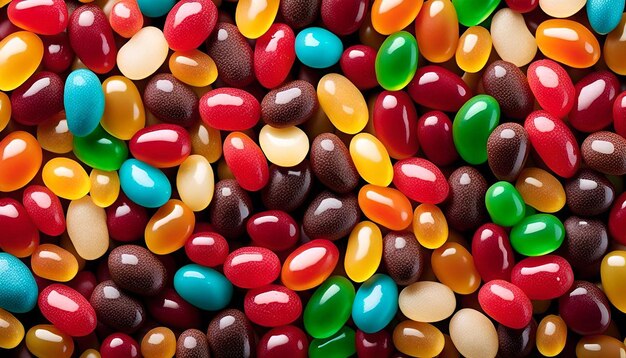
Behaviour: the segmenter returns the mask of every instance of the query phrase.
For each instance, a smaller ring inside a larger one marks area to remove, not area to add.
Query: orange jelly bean
[[[51,244],[41,244],[31,256],[31,265],[32,271],[38,276],[50,280],[60,282],[66,282],[71,280],[78,273],[78,263],[76,258],[68,251],[58,246]]]
[[[14,348],[21,342],[24,337],[24,328],[21,322],[11,313],[1,308],[0,309],[0,348],[5,349],[10,349]]]
[[[181,200],[171,199],[166,204],[159,208],[149,221],[145,229],[145,238],[146,244],[149,250],[156,254],[163,255],[171,253],[183,247],[187,239],[193,231],[195,224],[195,217],[193,211],[185,204]]]
[[[542,53],[549,58],[575,68],[587,68],[592,66],[600,59],[600,46],[597,39],[590,30],[581,24],[572,20],[554,19],[550,19],[545,21],[538,26],[536,33],[537,44]]]
[[[11,117],[11,104],[10,99],[4,92],[0,92],[0,132],[6,127]]]
[[[74,351],[74,343],[72,337],[62,332],[54,326],[49,324],[39,324],[29,329],[26,335],[26,345],[30,353],[38,357],[45,358],[43,357],[67,358],[71,357]]]
[[[62,154],[72,151],[73,147],[73,136],[69,129],[64,111],[37,126],[37,139],[43,149],[53,153]]]
[[[199,120],[196,125],[189,130],[192,149],[191,154],[196,154],[204,156],[210,163],[215,163],[222,157],[222,143],[221,134],[219,130],[207,126]]]
[[[387,35],[401,30],[413,22],[423,5],[423,0],[375,0],[372,6],[371,14],[371,18],[374,29],[380,34]]]
[[[415,209],[413,217],[413,231],[419,243],[423,246],[429,249],[435,249],[440,247],[447,241],[449,234],[449,228],[444,214],[438,206],[432,204],[422,203]]]
[[[548,315],[541,320],[537,329],[536,338],[536,345],[539,352],[546,357],[551,357],[559,355],[563,350],[566,344],[567,336],[567,326],[563,319],[559,316],[553,315]]]
[[[134,82],[123,76],[113,76],[108,78],[103,82],[102,86],[105,97],[105,109],[101,121],[102,127],[110,134],[119,139],[126,140],[130,140],[134,134],[145,126],[146,120],[145,111],[142,98]]]
[[[191,86],[198,87],[204,87],[210,85],[217,79],[218,71],[215,63],[211,57],[205,53],[196,49],[185,52],[174,52],[170,58],[169,65],[171,72],[175,78]]]
[[[562,209],[566,203],[566,194],[563,186],[557,178],[545,170],[538,168],[525,168],[520,174],[516,182],[515,186],[521,196],[527,204],[541,212],[548,213],[554,213]]]
[[[68,158],[57,157],[52,159],[45,164],[42,171],[42,177],[45,184],[53,193],[62,198],[70,200],[76,200],[81,198],[88,194],[91,187],[91,183],[88,175],[81,165],[77,162]]]
[[[455,58],[458,66],[466,72],[475,73],[481,70],[486,64],[491,54],[492,48],[492,40],[491,35],[488,30],[481,26],[472,26],[465,31],[458,42]]]
[[[118,197],[120,190],[120,181],[118,173],[115,171],[104,171],[96,169],[93,169],[89,175],[91,184],[90,195],[94,203],[98,206],[104,208],[108,207],[113,204]]]
[[[607,35],[604,45],[604,59],[608,67],[614,72],[620,75],[626,75],[626,61],[624,60],[626,57],[626,38],[624,35],[626,32],[626,13],[622,17],[620,22],[616,28]],[[1,118],[0,120],[0,129],[1,127]]]
[[[36,34],[26,31],[19,31],[11,34],[4,38],[0,43],[0,90],[5,91],[10,91],[15,89],[24,83],[36,70],[39,66],[42,60],[44,51],[42,40]]]
[[[455,292],[461,294],[470,294],[476,291],[480,285],[481,281],[481,277],[476,269],[472,255],[464,247],[457,243],[449,242],[443,245],[432,253],[431,260],[432,269],[437,279]]]
[[[143,338],[141,342],[141,353],[144,358],[158,358],[173,357],[176,352],[176,338],[172,330],[166,327],[156,327],[148,332]]]
[[[411,223],[412,216],[411,215],[412,207],[410,201],[398,190],[391,188],[367,184],[360,189],[358,199],[359,206],[365,215],[371,220],[392,230],[399,231],[407,228]]]
[[[459,38],[459,28],[457,14],[454,6],[450,0],[432,0],[425,3],[419,13],[415,22],[415,34],[420,52],[429,62],[438,63],[444,62],[450,59],[455,55]]]
[[[42,163],[42,151],[40,146],[36,139],[29,133],[21,131],[17,131],[9,134],[0,142],[0,192],[9,192],[14,191],[23,187],[31,181],[37,173]]]

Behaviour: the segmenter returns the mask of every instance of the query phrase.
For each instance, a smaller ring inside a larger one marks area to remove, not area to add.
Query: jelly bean
[[[209,348],[206,334],[196,329],[188,329],[181,333],[177,340],[175,356],[182,358],[209,358]]]
[[[228,254],[229,245],[228,244],[224,237],[216,233],[206,232],[201,232],[190,235],[185,244],[185,252],[188,258],[193,262],[197,264],[210,267],[214,267],[223,264]]]
[[[58,34],[50,36],[46,36],[42,39],[44,48],[42,63],[44,69],[58,74],[66,71],[70,67],[75,56],[74,52],[71,47],[68,36],[66,32],[62,32]]]
[[[122,140],[130,140],[135,133],[144,127],[145,123],[145,112],[141,96],[135,84],[130,80],[122,76],[113,76],[106,79],[102,85],[105,101],[104,113],[100,122],[103,128],[109,133],[115,137]]]
[[[105,97],[99,78],[92,72],[85,69],[80,69],[72,72],[68,77],[65,84],[64,95],[64,104],[68,127],[74,136],[83,137],[93,132],[98,126],[99,122],[103,115],[105,106]]]
[[[370,89],[378,86],[378,80],[376,79],[375,62],[377,53],[375,49],[366,45],[355,45],[346,49],[343,53],[340,59],[340,65],[343,73],[358,89],[363,90]]]
[[[457,15],[454,5],[448,0],[426,1],[416,18],[415,27],[415,33],[421,54],[429,61],[434,63],[438,63],[447,61],[453,57],[455,53],[459,39],[459,33]],[[437,39],[433,39],[430,35],[434,32],[438,34]]]
[[[328,68],[338,63],[343,51],[343,45],[340,39],[333,33],[323,28],[317,27],[311,27],[303,30],[296,36],[295,43],[295,52],[298,60],[308,67],[319,69]],[[319,56],[320,51],[324,53],[324,56]]]
[[[448,225],[445,217],[440,208],[432,204],[422,203],[416,208],[413,215],[413,231],[419,243],[423,246],[430,249],[435,249],[443,245],[448,238]]]
[[[355,282],[363,282],[370,278],[377,270],[381,260],[383,248],[382,241],[382,233],[376,224],[368,221],[363,221],[355,226],[350,235],[344,261],[344,265],[346,273],[351,280]]]
[[[0,133],[7,126],[12,114],[11,103],[10,97],[3,92],[0,92]]]
[[[310,156],[311,164],[313,172],[318,180],[328,188],[338,193],[347,193],[352,191],[357,187],[359,180],[359,175],[348,150],[343,142],[335,134],[329,133],[324,133],[317,136],[311,145]]]
[[[174,287],[179,295],[193,305],[203,310],[208,310],[213,311],[220,310],[227,306],[232,296],[233,291],[232,284],[220,273],[212,269],[194,264],[189,264],[179,268],[174,277]],[[206,297],[212,297],[212,300],[206,300]]]
[[[476,269],[472,255],[462,246],[455,242],[447,242],[433,252],[431,258],[431,263],[433,271],[438,280],[447,286],[455,292],[461,294],[470,294],[477,290],[481,281],[480,275]]]
[[[596,33],[604,35],[609,33],[619,25],[621,18],[620,12],[624,10],[624,0],[599,1],[597,0],[587,0],[586,5],[587,15],[591,26]]]
[[[152,317],[162,324],[177,329],[185,329],[191,327],[200,327],[200,310],[185,300],[172,288],[165,288],[161,293],[149,299],[147,303],[147,307],[149,312]]]
[[[125,333],[133,333],[142,326],[146,318],[146,313],[143,304],[138,300],[121,290],[114,282],[109,280],[101,282],[94,290],[90,298],[90,302],[96,313],[99,322],[117,331]]]
[[[286,84],[271,91],[264,97],[261,106],[261,115],[263,119],[267,124],[277,128],[285,128],[301,124],[311,119],[318,109],[317,96],[314,87],[308,82],[302,80],[298,80]]]
[[[447,205],[444,209],[444,213],[447,221],[454,228],[460,231],[476,228],[482,223],[484,223],[487,214],[484,204],[484,199],[487,189],[487,184],[483,176],[475,169],[468,166],[457,168],[449,177],[448,182],[450,190]]]
[[[125,242],[137,240],[143,236],[145,227],[148,221],[147,213],[145,208],[136,204],[130,200],[121,192],[114,203],[106,209],[107,228],[112,239]]]
[[[201,211],[208,207],[212,199],[214,190],[214,177],[213,170],[206,158],[200,155],[191,155],[180,164],[177,175],[176,180],[178,192],[181,199],[192,211]]]
[[[280,13],[286,22],[291,28],[296,29],[302,28],[314,22],[318,18],[321,2],[321,0],[285,0],[280,2],[280,8],[279,6]]]
[[[418,49],[416,40],[411,34],[405,31],[400,31],[389,36],[383,43],[378,51],[375,64],[376,77],[380,85],[385,89],[391,91],[402,90],[413,78],[417,69],[418,57]]]
[[[312,176],[310,166],[308,161],[304,161],[296,167],[288,168],[282,168],[275,165],[270,166],[270,178],[268,183],[262,191],[262,199],[265,206],[269,209],[279,209],[290,212],[301,206],[307,198],[312,186]]]
[[[37,303],[37,299],[38,291],[36,282],[31,272],[27,266],[14,256],[5,252],[0,252],[0,283],[4,289],[0,291],[0,308],[13,313],[25,313],[31,311]]]
[[[165,122],[179,125],[185,127],[189,127],[195,123],[199,117],[198,99],[194,92],[170,74],[160,74],[153,77],[148,83],[144,92],[143,99],[147,109],[156,117],[160,120]]]
[[[339,331],[344,325],[350,317],[355,294],[354,288],[351,282],[343,276],[332,276],[325,281],[318,287],[309,300],[305,308],[303,318],[306,331],[315,338],[321,339],[330,337]]]
[[[317,91],[318,99],[322,109],[336,128],[342,132],[349,134],[355,134],[364,129],[368,119],[368,109],[364,98],[361,92],[346,78],[338,74],[332,73],[326,75],[319,80],[317,87]]]
[[[440,330],[431,324],[420,322],[416,322],[409,320],[402,321],[394,328],[393,337],[393,342],[396,348],[403,353],[413,357],[434,357],[439,355],[443,349],[444,345],[444,337]]]
[[[84,197],[89,191],[91,187],[90,181],[88,176],[84,169],[75,161],[71,159],[58,157],[52,159],[45,164],[42,170],[42,177],[45,184],[50,190],[58,196],[65,199],[74,200]]]
[[[334,194],[328,191],[323,191],[310,203],[304,215],[302,223],[303,228],[308,237],[315,239],[320,239],[337,240],[348,235],[356,225],[360,218],[360,214],[359,205],[356,198],[353,194],[339,195]]]
[[[68,207],[66,216],[67,227],[67,231],[72,243],[80,257],[86,260],[94,260],[105,254],[109,245],[109,236],[106,221],[106,215],[104,209],[97,206],[87,194],[80,199],[71,201]]]
[[[59,198],[46,187],[37,185],[33,185],[28,187],[24,190],[22,202],[28,214],[39,231],[50,236],[60,236],[65,230],[65,216]]]
[[[355,332],[347,326],[344,326],[335,334],[325,339],[315,339],[311,341],[308,352],[308,356],[312,358],[317,358],[333,356],[338,357],[350,357],[356,353],[355,342]]]
[[[245,189],[251,191],[257,191],[261,189],[268,183],[269,177],[269,170],[266,159],[261,149],[256,143],[245,134],[241,132],[233,132],[226,137],[223,148],[224,156],[229,167],[240,185]]]
[[[253,55],[252,49],[238,29],[235,25],[224,22],[219,22],[216,27],[211,36],[207,42],[208,54],[215,61],[220,77],[227,85],[240,88],[249,84],[254,80]]]
[[[11,198],[2,198],[0,201],[0,225],[5,229],[0,232],[0,247],[2,250],[20,258],[30,256],[39,244],[39,233],[36,226],[33,222],[25,208],[17,201]]]
[[[605,335],[597,335],[599,336],[584,337],[576,344],[576,356],[583,358],[593,358],[597,357],[620,356],[626,355],[626,347],[623,342],[618,339]]]
[[[560,182],[555,177],[545,170],[537,168],[524,168],[520,174],[515,185],[526,204],[542,212],[549,213],[553,213],[559,211],[564,207],[566,200],[565,190]]]
[[[521,329],[515,329],[509,328],[499,323],[497,330],[499,343],[499,355],[514,356],[527,356],[531,354],[535,346],[535,340],[537,325],[535,321],[531,320],[529,324]]]
[[[80,358],[101,358],[101,355],[97,350],[93,349],[87,349],[81,354]]]
[[[591,283],[586,281],[575,281],[568,292],[559,298],[559,313],[569,329],[581,335],[591,335],[600,334],[607,329],[611,321],[611,313],[609,303],[604,293],[598,287]]]
[[[117,65],[122,74],[129,79],[134,80],[140,80],[148,77],[157,71],[166,60],[168,53],[168,44],[162,31],[155,27],[149,26],[143,28],[134,34],[119,50],[117,54]]]
[[[192,149],[190,154],[195,154],[203,156],[211,163],[215,163],[222,155],[222,141],[220,131],[208,126],[201,122],[197,122],[191,129],[187,129],[190,135]]]
[[[475,26],[485,21],[498,6],[501,0],[489,0],[483,3],[483,2],[475,0],[453,0],[452,2],[458,14],[458,22],[467,27]]]
[[[296,221],[290,215],[283,211],[277,210],[271,210],[258,213],[250,217],[247,223],[247,232],[254,244],[271,250],[282,251],[291,248],[298,241],[300,233]]]
[[[165,204],[169,199],[171,195],[171,186],[166,176],[158,169],[136,159],[128,159],[122,165],[119,172],[121,187],[125,194],[134,202],[144,207],[153,208],[159,207]]]
[[[160,17],[165,15],[174,7],[175,1],[173,0],[137,0],[139,7],[144,15],[148,17]]]
[[[455,54],[456,64],[463,70],[470,73],[475,73],[481,70],[487,62],[491,54],[492,44],[492,40],[490,32],[482,26],[472,26],[465,31],[458,40],[458,45]]]
[[[450,321],[449,326],[450,337],[454,345],[463,356],[468,357],[495,357],[498,351],[498,336],[495,328],[492,322],[485,315],[478,311],[470,308],[463,308],[456,313]]]
[[[614,175],[622,175],[626,174],[626,157],[622,154],[626,152],[626,139],[618,134],[606,131],[601,131],[589,135],[582,143],[581,150],[583,159],[589,167],[605,174]]]
[[[443,284],[436,282],[422,281],[411,284],[401,291],[398,299],[401,312],[408,318],[414,321],[423,322],[438,322],[446,319],[453,314],[456,306],[456,301],[453,290]]]
[[[534,98],[525,75],[517,66],[509,62],[498,60],[487,66],[482,78],[482,82],[485,92],[496,99],[500,106],[502,113],[506,116],[511,118],[522,119],[532,112],[534,103]]]
[[[279,0],[262,1],[256,0],[244,0],[238,2],[236,7],[235,18],[236,23],[239,30],[245,37],[252,39],[258,38],[266,33],[274,21],[278,11],[279,4]]]
[[[284,167],[289,167],[297,165],[303,161],[307,155],[309,150],[309,145],[308,138],[305,132],[295,126],[280,128],[275,128],[269,125],[265,125],[259,132],[259,143],[264,154],[271,163]]]
[[[204,87],[213,83],[217,77],[217,68],[213,60],[206,54],[195,49],[184,52],[176,52],[169,58],[169,68],[175,78],[188,85],[196,87]]]
[[[16,347],[23,339],[25,334],[23,325],[20,321],[9,312],[4,310],[0,308],[0,321],[2,324],[0,327],[0,348],[7,349],[12,349]]]
[[[308,340],[305,333],[299,328],[295,326],[288,325],[286,326],[274,328],[264,334],[258,343],[256,353],[259,358],[281,357],[286,356],[297,358],[306,358],[308,349]]]
[[[576,89],[575,105],[570,112],[568,119],[572,127],[582,132],[595,132],[607,127],[612,123],[612,115],[613,103],[620,89],[619,81],[615,75],[608,71],[598,71],[586,76],[576,83],[575,89]]]
[[[77,56],[87,68],[99,74],[103,74],[111,71],[116,64],[117,48],[113,35],[113,31],[105,14],[98,6],[91,4],[81,6],[75,10],[69,18],[68,33],[72,49],[75,51]]]
[[[145,229],[145,239],[147,248],[154,253],[161,255],[169,254],[183,247],[189,236],[192,234],[195,223],[195,217],[193,211],[180,200],[172,199],[161,206],[149,221]]]
[[[567,326],[561,317],[554,315],[548,315],[543,318],[540,323],[537,330],[536,343],[537,348],[540,353],[545,356],[550,357],[556,356],[562,352],[566,344],[567,334]]]
[[[607,211],[610,207],[615,197],[615,190],[610,182],[603,176],[591,170],[586,169],[580,171],[574,177],[567,181],[565,188],[568,206],[573,213],[577,215],[592,216],[600,214]]]
[[[156,327],[147,332],[144,336],[141,342],[141,353],[143,357],[148,358],[171,357],[176,353],[176,338],[172,330],[166,327]]]
[[[615,29],[610,32],[605,39],[604,47],[603,49],[604,59],[608,67],[614,72],[620,75],[626,74],[626,68],[623,63],[619,60],[624,54],[626,50],[624,39],[622,39],[621,35],[626,28],[626,16],[623,15]]]
[[[574,106],[575,97],[575,90],[572,82],[566,71],[557,63],[548,59],[543,59],[532,63],[528,68],[527,74],[530,87],[535,97],[542,108],[546,111],[557,117],[562,118],[566,116]]]
[[[184,128],[178,125],[168,124],[157,124],[142,129],[136,132],[129,143],[130,151],[135,158],[144,162],[157,168],[165,168],[177,166],[184,162],[191,152],[191,140]]]
[[[41,39],[36,35],[27,31],[19,31],[11,34],[0,41],[0,90],[5,91],[10,91],[15,89],[24,83],[36,70],[39,66],[42,60],[44,51]]]
[[[71,337],[54,326],[49,324],[41,324],[33,326],[29,329],[26,335],[25,341],[29,352],[38,357],[49,357],[70,358],[74,351],[74,343]]]
[[[39,296],[38,305],[44,317],[58,328],[71,336],[76,336],[81,337],[89,334],[95,330],[97,321],[95,311],[86,298],[76,291],[62,284],[52,284],[43,289]]]
[[[539,0],[505,0],[508,6],[515,11],[521,13],[526,13],[531,11],[535,9],[539,4]]]
[[[383,242],[383,263],[389,276],[399,285],[408,285],[418,280],[424,269],[424,265],[426,258],[426,251],[419,243],[411,232],[405,231],[403,232],[391,232],[385,235]]]
[[[120,188],[120,184],[119,177],[116,171],[105,172],[97,169],[93,169],[90,174],[91,189],[89,193],[94,203],[98,206],[105,208],[113,204],[119,196]]]
[[[144,20],[138,5],[136,1],[128,0],[119,0],[113,4],[110,10],[109,17],[109,22],[113,31],[125,38],[130,38],[140,30],[143,28]]]
[[[78,159],[92,168],[107,171],[118,170],[127,158],[128,154],[128,149],[125,143],[121,140],[114,137],[101,128],[103,127],[97,126],[94,131],[83,137],[74,137],[73,144],[73,149],[74,153]]]
[[[337,247],[330,241],[323,239],[317,239],[300,246],[290,254],[284,262],[281,273],[281,279],[284,285],[293,290],[300,291],[305,290],[319,286],[322,282],[328,278],[334,269],[338,261],[339,255]]]
[[[474,234],[472,241],[471,253],[474,258],[474,264],[482,279],[486,282],[497,279],[506,281],[510,280],[511,273],[515,263],[515,260],[507,232],[501,227],[491,223],[487,223],[478,228]]]
[[[620,283],[626,273],[626,253],[620,250],[616,250],[609,253],[603,258],[601,266],[601,271],[602,287],[612,305],[623,312],[626,310],[626,302],[623,291],[620,288]]]
[[[533,300],[542,300],[551,299],[559,297],[569,290],[574,280],[574,275],[571,267],[568,261],[559,256],[551,255],[527,258],[517,263],[513,269],[511,277],[511,282],[520,288]]]
[[[512,63],[518,67],[524,66],[531,62],[535,56],[537,51],[537,43],[534,36],[528,28],[521,14],[508,8],[502,8],[492,18],[490,30],[494,48],[499,56],[505,61]]]
[[[244,357],[252,356],[252,347],[255,347],[255,335],[252,326],[246,317],[244,313],[236,309],[227,309],[216,315],[209,324],[207,334],[209,343],[213,357],[223,358],[231,356]]]
[[[421,67],[416,73],[415,76],[408,86],[407,91],[416,103],[432,109],[444,111],[457,111],[469,100],[472,95],[471,89],[465,83],[461,78],[454,73],[441,67],[433,65]]]
[[[250,129],[256,125],[261,115],[261,107],[258,101],[249,93],[243,90],[234,88],[220,88],[209,92],[202,97],[200,101],[200,114],[204,122],[211,127],[220,130],[233,131]]]
[[[626,243],[626,233],[623,229],[626,222],[626,194],[622,193],[619,197],[616,198],[610,211],[609,218],[608,222],[609,232],[612,238],[621,244]]]
[[[385,0],[375,0],[372,6],[371,13],[371,20],[375,30],[379,33],[384,35],[388,35],[401,30],[411,24],[418,14],[423,4],[423,0],[410,1],[406,0],[395,1]]]
[[[109,271],[111,278],[118,287],[139,295],[146,296],[153,296],[160,292],[166,284],[167,274],[165,267],[154,254],[142,247],[134,245],[123,245],[115,248],[109,253],[107,261]]]
[[[425,156],[436,165],[441,167],[449,165],[458,159],[458,154],[454,145],[452,131],[452,122],[445,113],[438,111],[432,111],[426,113],[420,117],[417,126],[417,139]]]
[[[571,67],[578,68],[585,68],[593,66],[598,60],[600,56],[600,47],[598,41],[592,33],[583,25],[572,20],[550,19],[540,24],[536,32],[537,44],[542,53],[547,57]]]
[[[122,333],[114,333],[105,338],[102,343],[100,349],[100,353],[103,358],[125,357],[132,358],[136,358],[140,356],[140,346],[132,337]]]
[[[299,318],[302,312],[302,304],[299,296],[293,291],[283,286],[274,284],[252,289],[247,292],[244,299],[244,310],[248,318],[254,323],[264,327],[275,327],[287,325]]]
[[[11,112],[14,120],[21,124],[30,125],[37,125],[53,117],[54,115],[63,110],[63,80],[55,73],[43,71],[32,76],[11,94]]]
[[[60,282],[66,282],[72,280],[78,271],[78,263],[75,257],[68,251],[58,246],[50,244],[41,244],[33,253],[31,259],[31,270],[38,276],[50,280]]]
[[[382,330],[394,318],[398,308],[398,290],[395,282],[389,276],[382,274],[376,274],[362,284],[356,293],[354,303],[352,307],[352,318],[356,326],[365,333],[372,333]]]
[[[21,28],[34,33],[42,35],[54,35],[64,31],[68,24],[68,11],[65,2],[59,0],[55,0],[47,2],[34,2],[27,0],[18,0],[10,3],[7,10],[8,17],[12,23]]]
[[[390,335],[387,331],[381,331],[371,334],[364,333],[363,331],[357,330],[355,337],[356,351],[358,357],[368,358],[377,357],[390,357],[393,350],[393,346],[391,342],[392,339]]]
[[[37,126],[37,140],[41,148],[53,153],[62,154],[72,151],[73,147],[73,136],[69,129],[66,117],[64,112],[60,112],[47,121],[42,123]]]
[[[276,254],[266,248],[249,246],[235,250],[229,254],[226,258],[223,271],[225,275],[231,283],[238,287],[249,289],[253,288],[257,288],[268,285],[276,280],[280,273],[280,262]]]
[[[338,35],[348,35],[357,31],[361,25],[365,18],[365,13],[368,12],[368,1],[362,0],[322,0],[321,7],[321,18],[326,28]],[[341,11],[337,11],[337,9],[341,9]]]
[[[507,227],[514,226],[526,215],[525,210],[525,204],[522,197],[512,184],[504,181],[500,181],[492,185],[487,191],[485,201],[487,210],[492,220],[495,224]]]
[[[563,223],[566,231],[566,239],[564,243],[564,252],[568,262],[575,267],[582,267],[589,266],[594,263],[598,263],[603,257],[607,250],[608,246],[608,236],[605,224],[598,220],[585,219],[575,216],[571,216]]]
[[[232,238],[240,236],[245,230],[245,222],[252,214],[252,202],[247,192],[243,190],[235,180],[227,179],[218,182],[215,186],[214,196],[209,207],[209,219],[217,232],[227,238]]]
[[[500,115],[500,107],[497,101],[493,97],[486,95],[477,95],[469,100],[461,107],[454,120],[452,132],[455,146],[461,157],[470,164],[481,164],[487,161],[487,143],[489,136],[499,123]]]
[[[257,39],[254,50],[254,73],[260,84],[267,88],[275,88],[285,81],[296,59],[295,46],[295,36],[292,29],[287,25],[279,23],[275,23],[270,26],[266,33]]]
[[[530,150],[530,145],[527,133],[523,127],[516,123],[503,123],[497,127],[490,135],[487,142],[487,146],[488,164],[493,174],[500,180],[512,181],[516,179],[524,167]]]
[[[217,22],[218,13],[215,4],[209,0],[184,0],[177,3],[169,12],[166,19],[163,30],[164,35],[170,48],[175,51],[189,51],[197,48],[204,43],[213,30]]]
[[[535,214],[524,218],[518,224],[514,226],[510,234],[511,244],[515,251],[523,255],[530,256],[539,256],[547,254],[554,251],[560,247],[564,240],[565,232],[563,225],[559,219],[552,215],[548,214]]]
[[[393,170],[387,150],[381,142],[375,137],[368,133],[360,133],[353,137],[350,143],[350,154],[356,168],[362,178],[369,183],[374,185],[385,186],[390,184],[394,175]]]
[[[578,0],[563,2],[556,0],[539,0],[539,5],[542,11],[548,15],[552,17],[561,18],[566,18],[572,16],[580,10],[585,6],[586,0]]]
[[[373,221],[392,230],[401,230],[405,229],[410,225],[412,217],[411,214],[411,203],[402,192],[395,189],[367,184],[360,189],[358,199],[359,206],[365,215]]]
[[[414,155],[417,151],[419,147],[418,138],[415,134],[417,129],[417,113],[413,104],[409,96],[406,92],[394,92],[384,91],[379,94],[374,107],[373,118],[373,123],[376,135],[385,146],[392,158],[397,159],[402,159]]]

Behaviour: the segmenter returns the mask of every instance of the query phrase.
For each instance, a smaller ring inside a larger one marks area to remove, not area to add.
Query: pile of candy
[[[26,357],[325,357],[496,357],[533,356],[626,357],[626,191],[626,80],[626,17],[624,0],[85,0],[0,0],[0,355]]]

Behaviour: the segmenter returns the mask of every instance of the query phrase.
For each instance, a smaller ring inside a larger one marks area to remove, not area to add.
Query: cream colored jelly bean
[[[208,207],[213,197],[215,179],[213,170],[209,162],[205,157],[196,154],[188,157],[181,164],[178,170],[176,181],[177,189],[182,201],[193,211],[201,211]]]
[[[94,260],[104,255],[108,249],[109,243],[109,238],[108,229],[106,223],[106,214],[104,209],[99,207],[93,203],[91,197],[87,195],[80,199],[71,201],[67,210],[67,232],[78,254],[86,260]]]
[[[564,18],[569,17],[575,14],[585,6],[587,0],[539,0],[539,5],[542,11],[551,17],[558,18]]]
[[[385,187],[389,185],[393,179],[393,169],[390,158],[386,149],[382,143],[374,136],[368,133],[359,133],[353,137],[350,143],[349,151],[356,168],[361,177],[366,181],[371,184]]]
[[[165,61],[167,57],[169,49],[168,44],[162,31],[155,27],[149,26],[143,28],[132,37],[125,45],[121,47],[117,55],[117,63],[118,67],[124,76],[132,80],[139,80],[147,78],[158,70]]]
[[[455,58],[458,66],[463,70],[467,72],[474,73],[480,71],[486,64],[490,56],[492,48],[492,40],[491,35],[488,30],[480,26],[472,26],[465,31],[459,40],[458,46],[456,52]]]
[[[496,356],[498,351],[499,345],[498,336],[495,327],[489,318],[475,309],[465,308],[458,311],[450,320],[449,329],[450,336],[454,344],[460,353],[467,358],[492,358]]]
[[[105,208],[113,204],[119,195],[120,189],[120,180],[117,171],[104,171],[96,169],[93,169],[90,174],[91,187],[90,192],[90,196],[95,204],[100,207]]]
[[[494,48],[500,57],[504,60],[512,63],[519,67],[525,66],[532,61],[536,54],[537,50],[537,45],[536,40],[529,30],[522,15],[508,8],[503,8],[493,16],[490,30]]]
[[[296,126],[292,126],[284,128],[276,128],[266,124],[259,133],[259,143],[262,150],[269,161],[274,164],[284,167],[291,167],[300,164],[305,158],[309,150],[309,141],[306,133]]]
[[[320,105],[334,126],[340,131],[349,134],[354,134],[360,132],[366,126],[369,117],[367,105],[362,93],[345,77],[339,74],[332,73],[326,75],[320,79],[317,88],[317,94]]]
[[[408,318],[415,321],[424,322],[439,322],[449,317],[453,314],[456,307],[456,299],[453,291],[443,284],[437,282],[425,281],[421,281],[412,284],[404,288],[399,295],[399,307],[402,313]]]

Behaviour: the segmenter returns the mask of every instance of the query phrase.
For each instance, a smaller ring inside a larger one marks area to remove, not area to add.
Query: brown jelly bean
[[[589,135],[582,143],[581,150],[583,159],[589,167],[605,174],[614,175],[626,175],[626,139],[616,133],[605,131],[601,131]]]
[[[348,235],[360,219],[360,212],[356,196],[354,194],[342,195],[337,195],[329,191],[324,191],[317,196],[311,203],[304,214],[303,223],[303,227],[306,234],[312,239],[320,239],[337,240]]]
[[[11,93],[11,102],[12,118],[19,123],[27,125],[36,125],[48,119],[63,110],[63,100],[64,82],[57,74],[43,71],[31,76],[28,80],[14,91]]]
[[[533,319],[526,327],[520,329],[513,329],[500,324],[499,324],[497,329],[499,344],[498,355],[504,357],[524,357],[529,356],[535,346],[535,339],[537,328],[537,324]]]
[[[279,9],[282,16],[286,23],[291,27],[295,29],[302,28],[314,22],[318,18],[320,10],[321,0],[281,0]]]
[[[487,66],[482,78],[482,83],[486,94],[490,95],[496,99],[501,107],[502,113],[508,117],[518,119],[523,119],[533,110],[534,102],[534,97],[524,73],[514,64],[506,61],[498,60]]]
[[[513,122],[502,124],[495,128],[489,137],[487,144],[488,163],[492,172],[499,180],[510,181],[514,181],[518,176],[525,165],[530,150],[530,146],[528,136],[523,126]]]
[[[575,281],[569,291],[559,298],[559,314],[566,324],[569,329],[576,333],[583,335],[594,335],[603,333],[608,328],[611,321],[611,314],[608,300],[604,293],[595,285],[586,281]]]
[[[426,251],[419,243],[413,234],[407,230],[400,232],[391,232],[386,235],[383,240],[383,263],[385,268],[392,279],[399,285],[408,285],[417,281],[423,272],[426,259]]]
[[[209,325],[207,334],[209,343],[211,349],[212,357],[217,358],[227,358],[234,357],[244,358],[251,357],[254,353],[255,341],[255,337],[252,326],[244,313],[236,309],[226,309],[215,316]]]
[[[329,133],[325,133],[317,136],[311,145],[310,156],[312,170],[318,180],[328,188],[338,193],[347,193],[353,191],[357,186],[360,178],[346,145],[335,134]]]
[[[143,305],[136,299],[123,292],[113,281],[108,280],[100,283],[94,290],[91,297],[90,302],[96,313],[99,323],[102,323],[117,331],[127,333],[132,333],[138,330],[144,323],[146,315]]]
[[[450,190],[447,203],[444,212],[449,225],[455,229],[460,231],[464,231],[475,228],[486,221],[486,210],[484,200],[487,189],[487,182],[480,172],[472,167],[467,166],[463,166],[454,171],[450,176],[448,180]]]
[[[574,214],[584,216],[592,216],[601,214],[609,209],[615,197],[615,192],[613,187],[609,180],[602,175],[594,171],[585,169],[580,171],[572,178],[568,180],[565,186],[566,198],[567,205]]]
[[[147,109],[158,119],[168,123],[177,124],[184,127],[188,127],[192,125],[199,119],[198,98],[194,92],[184,84],[178,80],[171,74],[158,74],[151,79],[146,86],[143,96],[144,103]]]
[[[242,235],[245,230],[245,222],[248,217],[252,215],[252,203],[248,193],[241,188],[235,179],[227,179],[218,182],[215,186],[215,193],[209,208],[209,218],[216,232],[227,238],[235,238]]]
[[[139,295],[150,296],[157,294],[163,289],[166,283],[167,273],[164,266],[153,253],[140,246],[132,245],[123,245],[114,249],[109,253],[108,260],[108,267],[113,281],[121,288]]]
[[[224,22],[219,22],[216,26],[211,36],[207,42],[208,54],[213,59],[216,64],[220,78],[227,84],[231,86],[240,88],[249,84],[254,80],[253,61],[253,52],[251,47],[235,25]]]
[[[311,118],[314,114],[318,107],[318,103],[316,90],[309,82],[301,80],[297,80],[279,87],[267,93],[263,99],[261,105],[261,116],[266,123],[274,127],[281,128],[302,124]]]
[[[269,181],[262,191],[262,200],[264,205],[269,209],[282,210],[288,212],[293,211],[301,206],[307,198],[311,190],[313,184],[310,164],[308,160],[305,160],[296,166],[287,168],[275,165],[271,165],[269,169]]]
[[[599,220],[583,218],[575,216],[572,216],[565,220],[564,225],[566,232],[566,238],[563,244],[564,255],[569,263],[575,267],[586,267],[601,260],[606,252],[609,244],[607,230],[605,224]]]
[[[147,308],[151,317],[160,323],[168,327],[183,330],[189,328],[196,328],[200,327],[200,320],[201,318],[199,309],[187,302],[172,288],[165,288],[162,292],[155,296],[148,299],[147,304]]]
[[[207,337],[204,333],[196,329],[188,329],[181,333],[177,340],[176,353],[176,358],[210,358],[209,347]]]

